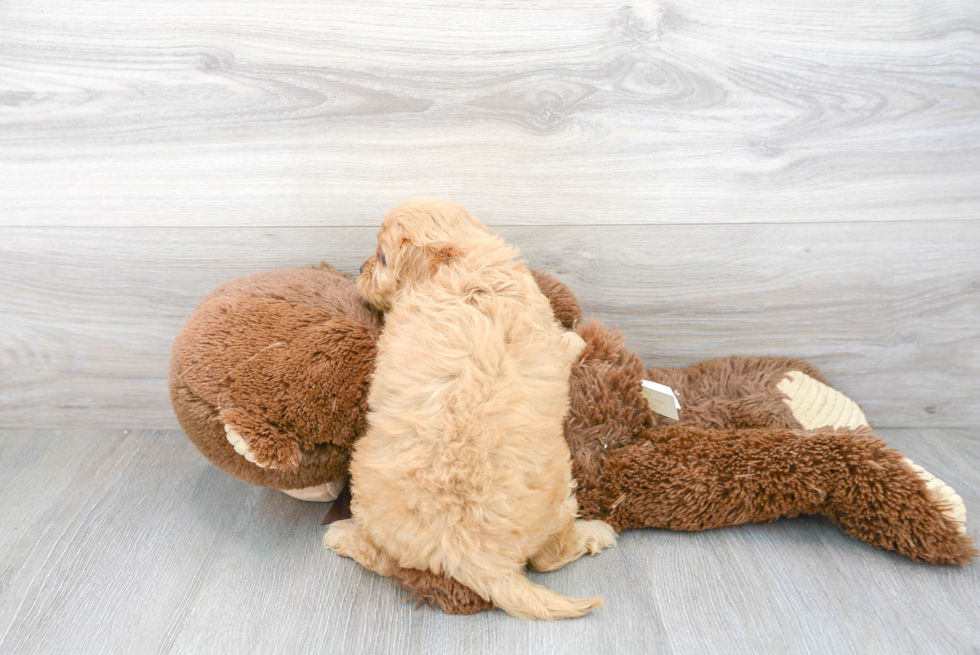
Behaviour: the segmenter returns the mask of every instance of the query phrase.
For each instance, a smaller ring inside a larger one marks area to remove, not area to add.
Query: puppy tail
[[[561,595],[531,582],[518,571],[506,576],[490,580],[482,579],[464,579],[470,576],[454,576],[482,596],[488,599],[512,616],[523,619],[536,619],[551,620],[580,617],[603,604],[601,598],[577,599]]]

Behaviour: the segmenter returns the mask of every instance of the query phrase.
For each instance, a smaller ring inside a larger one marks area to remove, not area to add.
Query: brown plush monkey
[[[710,361],[683,369],[649,369],[625,347],[621,334],[595,321],[581,323],[581,308],[569,288],[545,273],[534,273],[561,323],[578,331],[588,344],[571,375],[571,408],[565,427],[578,486],[577,498],[583,518],[602,519],[620,530],[648,527],[696,530],[810,514],[825,515],[853,537],[924,563],[967,564],[977,553],[965,531],[965,507],[953,490],[874,436],[857,404],[830,387],[812,365],[789,358],[735,358]],[[363,429],[375,342],[383,320],[362,302],[353,281],[324,264],[317,268],[271,271],[233,280],[205,297],[174,341],[170,371],[171,398],[181,426],[202,453],[222,470],[251,484],[276,488],[303,500],[333,501],[343,489],[353,442]],[[492,605],[453,580],[424,571],[402,569],[395,581],[423,601],[452,613],[472,613]],[[643,378],[673,387],[682,405],[678,421],[655,414],[640,391]]]

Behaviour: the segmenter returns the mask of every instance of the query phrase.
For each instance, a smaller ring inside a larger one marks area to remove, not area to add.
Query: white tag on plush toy
[[[653,411],[659,414],[675,420],[679,420],[678,410],[681,410],[681,406],[673,390],[668,386],[650,381],[646,380],[642,380],[642,387],[641,392],[644,397]]]

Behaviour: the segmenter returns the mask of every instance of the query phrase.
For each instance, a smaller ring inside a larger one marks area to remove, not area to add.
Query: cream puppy
[[[522,574],[526,563],[539,570],[554,570],[588,552],[592,554],[615,543],[615,532],[605,522],[577,520],[570,454],[562,429],[568,407],[570,367],[585,346],[578,334],[562,331],[547,301],[514,250],[457,204],[431,198],[404,203],[387,214],[379,231],[377,252],[366,261],[358,285],[364,296],[377,307],[387,311],[369,397],[368,429],[356,444],[351,465],[352,519],[331,524],[324,545],[385,576],[395,564],[452,576],[515,617],[553,619],[581,616],[602,603],[599,598],[573,600],[532,583]]]

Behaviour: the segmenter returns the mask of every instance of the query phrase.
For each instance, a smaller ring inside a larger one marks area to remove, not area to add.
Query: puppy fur
[[[615,532],[603,521],[577,521],[570,453],[563,435],[563,421],[569,407],[569,374],[585,343],[576,333],[563,331],[544,296],[514,250],[458,205],[433,198],[406,202],[387,214],[378,233],[378,250],[366,261],[357,285],[370,304],[387,311],[369,397],[368,429],[356,444],[351,464],[352,519],[331,524],[324,545],[385,576],[397,566],[426,570],[455,578],[515,617],[553,619],[581,616],[601,604],[600,598],[571,599],[529,582],[523,573],[526,562],[538,570],[554,570],[588,552],[593,554],[615,542]]]

